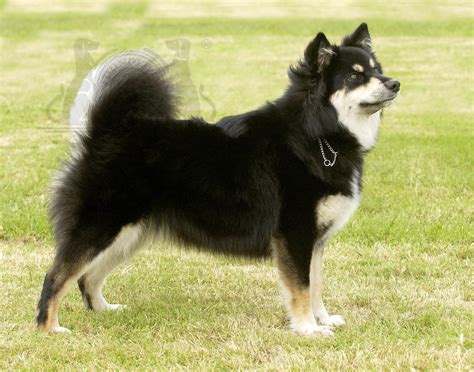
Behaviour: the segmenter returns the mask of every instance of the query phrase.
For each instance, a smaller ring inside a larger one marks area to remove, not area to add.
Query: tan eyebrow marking
[[[363,72],[364,70],[363,66],[362,66],[359,64],[355,64],[351,67],[356,71],[359,72]]]
[[[375,61],[373,59],[370,59],[369,63],[370,61],[370,65],[373,69],[375,66]]]

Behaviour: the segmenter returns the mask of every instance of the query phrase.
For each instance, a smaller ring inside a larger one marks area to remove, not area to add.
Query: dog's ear
[[[330,63],[332,58],[335,54],[335,52],[332,48],[328,40],[324,34],[320,32],[309,44],[306,49],[304,54],[306,62],[311,66],[315,66],[318,73],[321,73]]]
[[[369,33],[368,27],[366,23],[362,23],[352,34],[345,36],[342,42],[341,46],[348,46],[359,47],[369,52],[373,52],[372,46],[372,42],[371,37]]]

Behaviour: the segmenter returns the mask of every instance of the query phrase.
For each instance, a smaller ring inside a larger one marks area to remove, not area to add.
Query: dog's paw
[[[322,317],[317,317],[319,324],[327,326],[332,326],[337,327],[345,325],[346,323],[342,316],[340,315],[335,315],[329,316],[330,315]]]
[[[104,308],[103,310],[108,311],[118,311],[123,310],[127,308],[127,305],[115,304],[109,304],[107,303]]]
[[[318,335],[325,337],[333,336],[333,332],[329,326],[325,326],[323,325],[321,326],[314,323],[302,323],[304,324],[293,325],[292,328],[297,334],[305,336]]]
[[[54,334],[71,334],[71,331],[69,329],[58,325],[59,326],[55,326],[50,329],[49,333]]]
[[[324,337],[329,337],[334,335],[334,333],[331,328],[323,325],[324,326],[318,326],[318,327],[315,331],[316,334],[319,334]]]
[[[109,304],[105,300],[101,301],[97,301],[94,307],[93,306],[93,311],[99,312],[108,311],[119,311],[127,308],[127,305],[115,304]]]

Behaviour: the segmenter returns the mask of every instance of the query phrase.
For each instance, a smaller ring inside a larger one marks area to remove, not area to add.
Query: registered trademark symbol
[[[212,45],[212,43],[210,39],[203,39],[201,43],[201,46],[206,49],[210,48]]]

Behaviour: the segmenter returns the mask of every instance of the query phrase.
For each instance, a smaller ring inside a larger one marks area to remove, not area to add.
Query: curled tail
[[[133,122],[138,119],[168,120],[176,116],[174,88],[167,78],[168,68],[161,63],[151,51],[145,50],[126,52],[110,58],[98,66],[87,75],[76,96],[70,115],[70,123],[72,127],[74,143],[83,136],[98,130],[105,130],[116,133],[127,128],[132,129]]]

